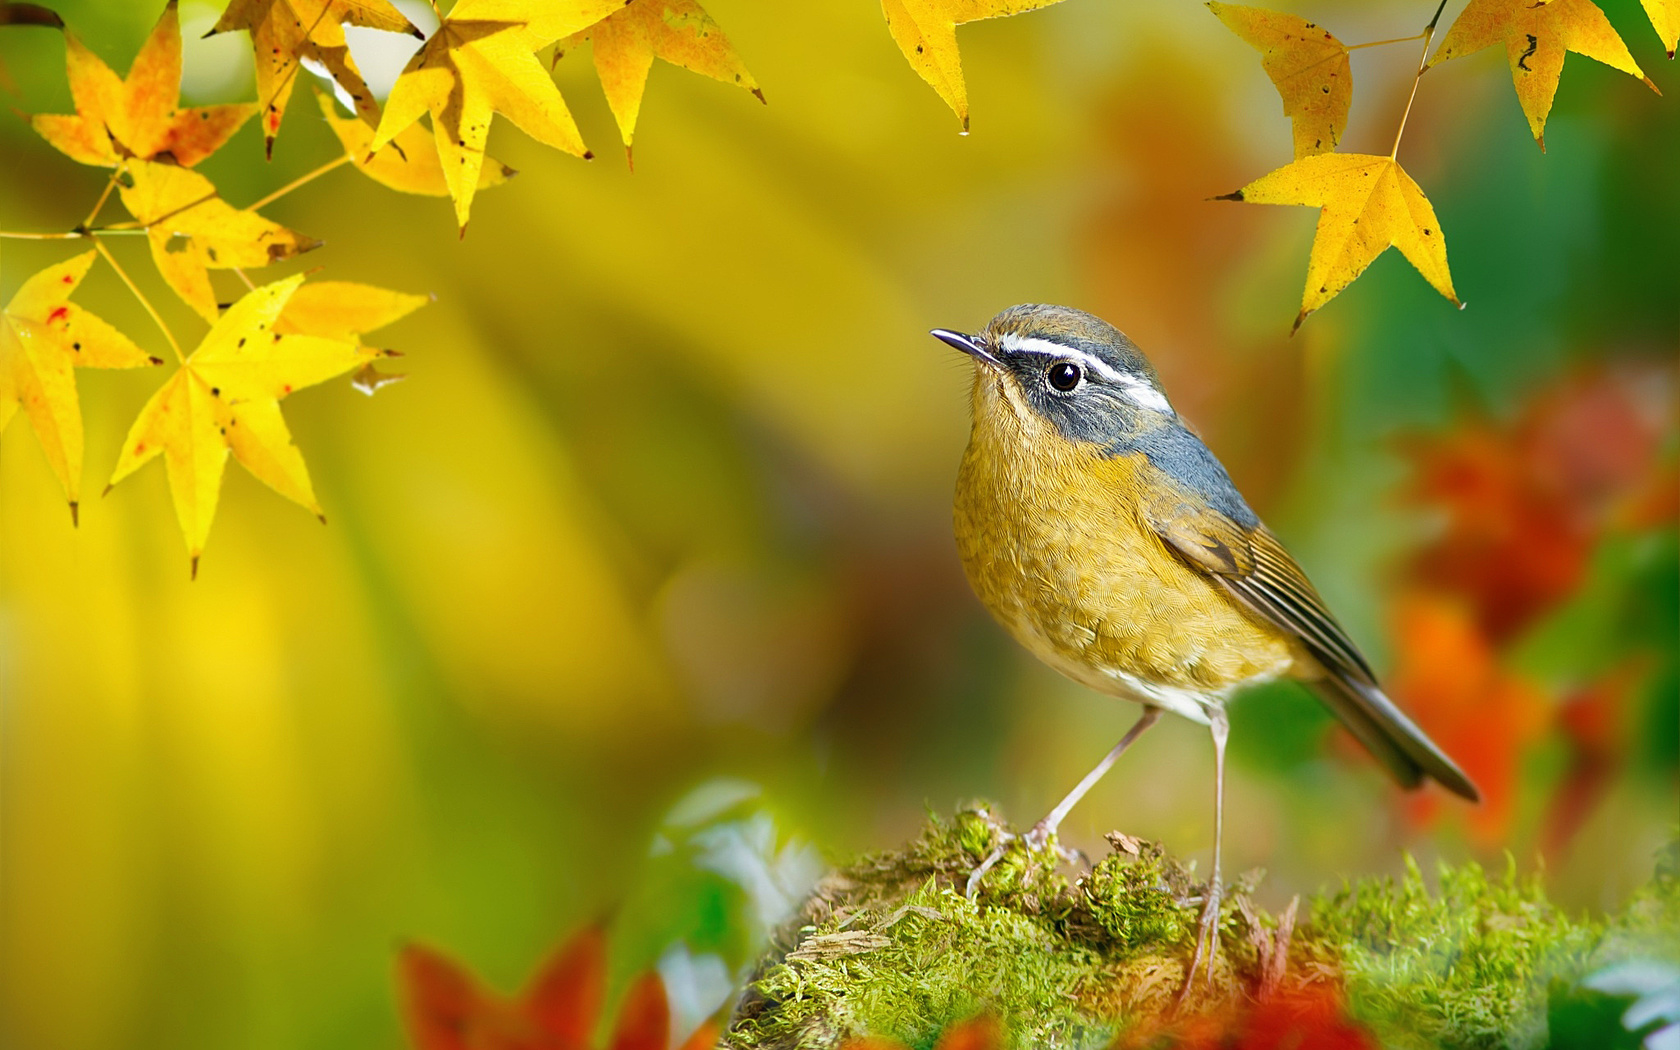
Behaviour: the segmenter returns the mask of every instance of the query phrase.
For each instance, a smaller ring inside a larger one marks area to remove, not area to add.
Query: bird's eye
[[[1083,377],[1083,372],[1079,366],[1071,362],[1063,361],[1052,365],[1048,371],[1048,380],[1052,387],[1059,391],[1066,392],[1073,390],[1080,382]]]

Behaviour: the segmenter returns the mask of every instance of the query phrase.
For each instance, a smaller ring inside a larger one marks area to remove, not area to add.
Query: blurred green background
[[[1494,790],[1489,812],[1401,797],[1303,692],[1275,686],[1237,706],[1225,855],[1231,870],[1266,867],[1265,901],[1400,865],[1402,851],[1546,867],[1552,895],[1573,909],[1610,908],[1642,881],[1677,820],[1676,350],[1680,348],[1680,81],[1634,0],[1603,5],[1665,97],[1577,55],[1567,61],[1543,156],[1526,132],[1499,48],[1429,72],[1399,157],[1437,207],[1464,312],[1454,311],[1393,251],[1290,339],[1315,213],[1207,201],[1289,161],[1289,128],[1255,54],[1196,3],[1079,1],[959,30],[974,115],[970,136],[903,60],[870,0],[708,3],[770,102],[661,64],[653,69],[630,175],[587,56],[567,56],[556,77],[598,159],[587,164],[542,148],[499,120],[490,151],[522,174],[479,197],[464,241],[445,201],[400,196],[344,168],[264,210],[327,244],[293,266],[437,298],[373,340],[403,350],[410,379],[367,400],[342,381],[286,401],[329,526],[231,468],[198,581],[191,583],[162,468],[154,465],[69,521],[57,483],[21,418],[0,443],[0,1040],[19,1049],[401,1046],[389,972],[394,944],[419,937],[511,991],[571,928],[610,915],[620,978],[687,946],[742,963],[775,895],[670,848],[676,801],[718,776],[760,787],[705,789],[754,812],[739,850],[795,883],[814,857],[894,844],[962,798],[990,797],[1020,824],[1036,819],[1114,742],[1134,711],[1061,680],[1013,645],[967,592],[950,535],[950,490],[967,431],[968,364],[925,334],[934,325],[969,330],[1016,301],[1068,302],[1110,318],[1152,354],[1171,393],[1418,716]],[[11,112],[0,114],[0,229],[62,230],[79,221],[106,178],[51,151],[16,113],[68,111],[60,37],[42,29],[0,30]],[[1206,860],[1211,848],[1211,751],[1203,729],[1169,719],[1071,814],[1063,838],[1090,849],[1117,827]],[[1571,515],[1573,572],[1501,632],[1474,615],[1503,599],[1441,553],[1468,516],[1485,524],[1494,563],[1520,557],[1559,507]],[[337,154],[302,84],[268,165],[254,123],[202,167],[232,203],[250,202]],[[1387,152],[1418,55],[1409,43],[1357,52],[1348,151]],[[90,493],[104,486],[124,432],[161,374],[80,372]],[[186,100],[195,104],[252,98],[246,36],[199,40],[219,8],[187,0]],[[152,26],[159,5],[61,0],[51,6],[120,72]],[[1430,4],[1287,4],[1353,42],[1414,33]],[[155,352],[163,341],[108,268],[97,267],[77,298]],[[111,245],[189,344],[203,327],[161,284],[136,238]],[[0,298],[77,244],[0,243]],[[363,71],[388,85],[414,41],[353,31]],[[1591,475],[1560,496],[1553,465]],[[1536,509],[1498,488],[1549,493]]]

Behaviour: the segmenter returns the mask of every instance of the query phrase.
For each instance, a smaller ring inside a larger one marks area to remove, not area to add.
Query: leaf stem
[[[109,198],[126,166],[126,160],[114,167],[104,189],[87,216],[79,226],[80,229],[90,229],[98,215]]]
[[[345,153],[333,160],[301,176],[248,206],[244,210],[253,211],[262,208],[312,181],[352,160],[349,154]]]
[[[1423,45],[1419,66],[1414,76],[1414,80],[1405,110],[1403,113],[1390,156],[1391,161],[1396,159],[1398,151],[1415,98],[1421,77],[1427,67],[1430,44],[1440,17],[1446,4],[1446,0],[1442,0],[1422,34]]]
[[[1373,41],[1345,46],[1345,50],[1350,51],[1424,39],[1425,35],[1424,31],[1411,36]]]
[[[126,273],[102,241],[95,239],[96,248],[104,259],[109,263],[132,293],[138,300],[164,335],[172,349],[179,363],[184,363],[184,357],[177,341],[157,311],[138,287]]]

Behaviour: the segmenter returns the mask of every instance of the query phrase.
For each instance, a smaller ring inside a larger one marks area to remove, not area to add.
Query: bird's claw
[[[1072,863],[1081,858],[1082,854],[1051,843],[1056,829],[1041,821],[1020,836],[1007,832],[1001,832],[1001,841],[986,858],[971,874],[966,885],[966,895],[971,900],[975,899],[984,876],[1001,860],[1013,843],[1019,841],[1029,854],[1040,853],[1053,848],[1058,858],[1066,863]]]
[[[1195,984],[1198,970],[1205,968],[1207,986],[1211,993],[1214,985],[1214,956],[1219,951],[1218,927],[1219,915],[1223,894],[1222,887],[1215,881],[1209,883],[1198,927],[1196,945],[1184,982],[1175,1004],[1176,1008],[1182,1008],[1189,999]]]

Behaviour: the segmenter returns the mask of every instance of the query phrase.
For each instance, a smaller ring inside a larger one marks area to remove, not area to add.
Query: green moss
[[[1071,884],[1048,854],[1030,855],[1015,845],[986,877],[976,901],[964,896],[965,881],[1007,832],[987,808],[976,806],[947,821],[932,818],[920,837],[900,850],[864,856],[824,878],[758,968],[723,1041],[735,1049],[830,1048],[859,1035],[884,1035],[924,1049],[951,1023],[986,1010],[1003,1019],[1014,1046],[1096,1047],[1171,1010],[1192,953],[1204,886],[1157,845],[1112,834],[1113,851]],[[1442,866],[1433,892],[1410,860],[1403,878],[1360,880],[1317,898],[1293,939],[1279,936],[1280,923],[1251,904],[1249,884],[1231,887],[1220,917],[1221,947],[1208,985],[1198,980],[1191,1011],[1257,994],[1267,979],[1288,984],[1345,983],[1352,1009],[1388,1047],[1454,1050],[1525,1050],[1545,1044],[1548,988],[1575,988],[1584,974],[1625,957],[1680,954],[1680,878],[1667,868],[1617,916],[1602,922],[1566,915],[1547,901],[1537,877],[1518,877],[1513,864],[1494,878],[1475,865]]]
[[[1490,878],[1478,864],[1439,867],[1439,892],[1430,893],[1416,864],[1408,857],[1404,878],[1363,880],[1314,901],[1308,944],[1342,969],[1355,1013],[1379,1031],[1391,1046],[1474,1050],[1539,1046],[1545,1038],[1545,989],[1548,981],[1562,972],[1580,967],[1602,933],[1591,921],[1572,919],[1547,902],[1537,877],[1520,878],[1510,863],[1502,877]]]

